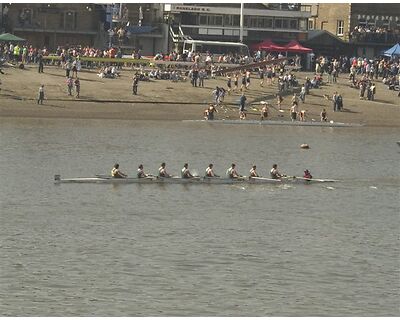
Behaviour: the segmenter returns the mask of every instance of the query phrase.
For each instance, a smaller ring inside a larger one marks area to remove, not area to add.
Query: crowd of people
[[[350,33],[350,39],[358,41],[379,42],[396,42],[400,40],[400,34],[399,30],[391,30],[385,27],[377,26],[357,25]]]
[[[166,55],[160,53],[155,56],[155,60],[192,62],[188,65],[180,64],[163,65],[151,64],[147,67],[141,66],[136,66],[135,75],[132,79],[133,94],[137,94],[138,82],[152,80],[169,80],[173,82],[190,80],[193,87],[205,87],[205,79],[213,79],[221,73],[226,79],[226,87],[218,85],[212,93],[214,98],[214,107],[221,105],[226,94],[237,92],[241,93],[239,100],[240,119],[246,119],[246,97],[244,92],[249,89],[255,74],[259,76],[259,86],[270,85],[277,85],[277,93],[280,100],[277,104],[280,111],[284,94],[300,89],[299,95],[295,94],[290,107],[291,121],[298,119],[305,121],[305,110],[298,110],[300,102],[304,104],[305,100],[311,89],[319,89],[323,83],[335,84],[340,74],[348,72],[351,87],[358,89],[360,99],[374,100],[376,93],[376,82],[381,78],[382,83],[386,84],[390,90],[399,90],[400,64],[398,59],[383,58],[370,60],[363,57],[349,57],[343,56],[332,58],[322,56],[315,59],[315,75],[309,79],[308,76],[302,84],[293,71],[288,71],[286,62],[281,62],[263,67],[250,70],[243,70],[226,74],[221,72],[221,67],[218,63],[244,63],[244,58],[251,58],[251,61],[257,61],[257,51],[253,58],[229,54],[216,57],[209,53],[203,55],[197,52],[185,52],[179,53],[174,51]],[[38,73],[44,72],[45,56],[54,55],[60,57],[58,64],[65,70],[68,95],[73,95],[73,90],[78,98],[80,90],[80,82],[78,75],[82,67],[81,57],[118,58],[123,56],[121,48],[100,49],[88,46],[80,46],[58,47],[53,54],[46,48],[38,49],[28,45],[21,45],[9,43],[0,45],[0,55],[8,61],[27,63],[38,63]],[[102,78],[119,78],[122,64],[108,64],[100,65],[98,76]],[[333,112],[343,111],[343,96],[339,93],[335,92],[327,99],[333,101]],[[207,109],[204,116],[211,120],[216,109],[211,111]],[[267,119],[268,113],[268,106],[263,106],[262,117]],[[141,57],[139,49],[132,54],[136,57]],[[269,54],[268,59],[274,59],[280,57]],[[295,61],[301,60],[297,55]],[[320,118],[327,119],[326,114]]]

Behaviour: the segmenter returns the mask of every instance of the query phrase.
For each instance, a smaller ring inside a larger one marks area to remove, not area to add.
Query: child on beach
[[[39,104],[43,104],[44,98],[44,85],[42,84],[39,88],[37,103],[37,104],[41,103]]]
[[[76,78],[74,82],[76,94],[76,97],[79,98],[80,96],[79,97],[80,93],[80,82],[79,78]]]

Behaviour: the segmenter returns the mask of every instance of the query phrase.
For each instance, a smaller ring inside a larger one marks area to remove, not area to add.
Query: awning
[[[269,39],[266,40],[258,44],[253,45],[252,48],[254,50],[269,51],[282,52],[286,51],[284,47],[277,45],[274,43]]]
[[[17,42],[21,41],[20,42],[25,41],[25,39],[21,38],[9,33],[5,33],[0,35],[0,41],[12,41]]]
[[[395,45],[391,48],[387,50],[383,53],[383,55],[392,57],[395,56],[400,56],[400,43],[399,43]]]
[[[313,50],[309,48],[303,47],[301,44],[294,40],[293,40],[288,43],[288,44],[284,46],[285,50],[283,50],[289,52],[302,53],[311,53]]]

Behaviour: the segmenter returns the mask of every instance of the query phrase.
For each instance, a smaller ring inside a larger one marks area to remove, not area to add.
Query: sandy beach
[[[56,66],[45,66],[44,73],[39,74],[36,65],[28,65],[24,70],[7,66],[2,70],[5,74],[0,77],[2,82],[0,94],[0,117],[62,118],[148,120],[181,120],[202,119],[204,110],[209,102],[213,101],[212,91],[217,85],[226,88],[226,80],[223,76],[215,79],[206,79],[204,88],[192,87],[190,81],[182,82],[172,82],[168,80],[156,80],[139,82],[138,95],[132,95],[132,78],[134,71],[127,68],[121,70],[121,76],[115,79],[99,78],[96,70],[82,70],[78,75],[81,82],[81,94],[79,99],[67,94],[65,70]],[[347,74],[340,74],[337,84],[325,84],[321,89],[312,89],[304,104],[300,102],[299,109],[306,110],[307,120],[319,121],[321,109],[326,107],[329,121],[352,123],[362,123],[368,126],[385,126],[396,127],[400,126],[400,100],[397,96],[398,92],[390,91],[378,79],[375,101],[359,100],[358,90],[349,87]],[[277,91],[277,84],[260,86],[258,76],[253,74],[249,90],[245,91],[247,102],[258,109],[260,100],[272,102],[269,120],[290,120],[289,109],[291,103],[291,93],[285,96],[282,106],[285,112],[278,112],[274,95]],[[240,92],[235,92],[225,96],[225,105],[218,108],[217,119],[239,119],[237,106]],[[332,102],[325,99],[324,95],[331,95],[336,91],[342,94],[344,102],[344,110],[340,112],[333,112]],[[36,101],[40,84],[45,85],[45,100],[43,105],[38,105]],[[259,119],[259,113],[248,105],[248,119]],[[301,84],[307,76],[312,77],[313,73],[297,72],[295,74]]]

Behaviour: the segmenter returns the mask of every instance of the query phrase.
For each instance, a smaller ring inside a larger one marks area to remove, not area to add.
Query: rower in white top
[[[260,177],[256,171],[256,165],[253,165],[251,169],[250,168],[249,178],[256,177]]]
[[[119,164],[117,164],[119,163],[115,164],[111,171],[111,176],[114,178],[127,178],[127,175],[120,171],[119,168]]]
[[[181,178],[185,179],[189,179],[194,177],[190,172],[190,170],[188,168],[188,163],[185,163],[181,171]]]
[[[279,172],[277,164],[273,164],[273,166],[271,170],[270,169],[270,174],[272,179],[279,179],[285,176],[286,175],[284,175]]]
[[[209,164],[209,165],[206,169],[205,173],[205,177],[220,177],[220,176],[215,174],[213,168],[213,164]]]
[[[142,164],[141,163],[138,167],[137,174],[137,178],[146,178],[150,177],[150,175],[145,173],[144,170],[144,168]]]
[[[164,178],[170,178],[173,176],[169,174],[166,171],[166,166],[165,162],[163,162],[158,170],[159,173],[158,176]]]
[[[231,165],[232,166],[227,169],[226,174],[227,178],[233,179],[237,179],[242,177],[241,174],[240,176],[236,170],[236,166],[233,162]]]

